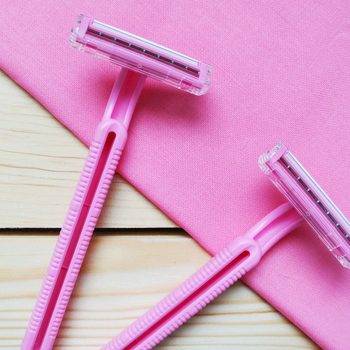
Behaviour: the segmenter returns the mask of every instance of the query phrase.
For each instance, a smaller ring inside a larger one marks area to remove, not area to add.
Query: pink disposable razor
[[[127,132],[135,106],[147,75],[185,91],[198,95],[204,94],[208,90],[210,83],[210,66],[149,41],[81,15],[71,33],[70,42],[75,47],[101,56],[123,67],[118,79],[114,85],[102,120],[98,126],[90,148],[87,160],[59,237],[58,241],[22,344],[21,350],[47,350],[52,348],[55,340],[75,283],[93,232],[115,172],[127,138]]]
[[[286,196],[297,210],[289,203],[283,204],[275,209],[258,223],[247,233],[234,241],[210,260],[204,266],[170,294],[127,328],[103,348],[104,350],[139,349],[151,349],[193,316],[240,278],[258,264],[263,255],[276,243],[295,228],[302,222],[301,214],[314,229],[329,249],[344,267],[350,268],[350,227],[349,222],[285,146],[280,143],[271,151],[261,156],[259,160],[260,167]]]

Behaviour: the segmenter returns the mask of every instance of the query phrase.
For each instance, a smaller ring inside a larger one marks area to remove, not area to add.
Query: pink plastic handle
[[[60,233],[46,276],[22,345],[22,350],[51,349],[55,339],[74,286],[94,229],[118,164],[126,139],[126,131],[116,120],[111,120],[101,123],[91,144],[88,156],[65,221]]]
[[[103,350],[138,349],[151,349],[179,327],[245,274],[251,267],[256,265],[260,258],[259,246],[252,240],[244,239],[235,240],[235,245],[223,250],[158,304],[140,318],[104,347]]]
[[[248,232],[243,236],[235,240],[231,244],[216,255],[198,271],[146,313],[123,331],[105,346],[102,350],[121,350],[140,349],[144,350],[151,349],[173,332],[239,279],[248,271],[258,264],[263,254],[301,222],[302,218],[288,202],[280,206],[265,217]]]
[[[123,69],[111,92],[104,116],[96,131],[87,159],[57,243],[34,310],[22,343],[21,350],[48,350],[52,349],[86,252],[92,235],[108,192],[127,138],[127,130],[136,104],[146,77],[137,73]]]

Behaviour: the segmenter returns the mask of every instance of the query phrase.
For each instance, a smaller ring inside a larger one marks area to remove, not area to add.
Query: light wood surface
[[[28,321],[60,227],[87,152],[86,148],[55,120],[35,101],[0,71],[0,296],[0,349],[13,350],[18,349]],[[97,349],[186,278],[209,258],[199,246],[149,202],[117,175],[98,226],[113,229],[95,233],[55,347],[56,350],[88,350]],[[187,349],[279,350],[318,349],[311,341],[270,306],[243,284],[238,283],[162,344],[159,349]]]

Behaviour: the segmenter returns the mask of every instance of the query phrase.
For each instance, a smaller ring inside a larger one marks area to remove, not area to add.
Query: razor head
[[[185,91],[197,95],[201,95],[207,92],[210,85],[211,70],[211,66],[142,38],[85,16],[80,15],[76,24],[71,31],[70,42],[73,47],[95,54],[123,67],[141,73]]]
[[[262,155],[259,159],[259,165],[264,172],[302,215],[317,233],[320,238],[332,253],[344,267],[350,268],[350,223],[346,218],[312,177],[304,168],[290,151],[281,142],[270,151]]]

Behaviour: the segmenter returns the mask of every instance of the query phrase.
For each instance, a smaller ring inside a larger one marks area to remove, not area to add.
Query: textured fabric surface
[[[72,1],[34,0],[29,2],[1,0],[0,25],[0,63],[2,68],[86,144],[90,142],[95,127],[102,115],[112,84],[119,70],[107,62],[74,50],[67,43],[68,33],[80,12],[163,44],[213,65],[213,82],[209,93],[202,97],[195,97],[148,79],[135,114],[126,151],[119,169],[121,174],[197,240],[204,248],[213,253],[244,232],[284,199],[257,167],[257,156],[280,140],[286,142],[344,212],[350,216],[349,185],[350,73],[350,1],[304,1],[183,1],[144,0],[130,1]],[[350,308],[350,273],[339,266],[305,224],[271,251],[245,281],[326,350],[347,350],[350,343],[348,327]]]

